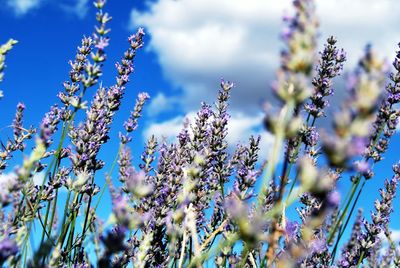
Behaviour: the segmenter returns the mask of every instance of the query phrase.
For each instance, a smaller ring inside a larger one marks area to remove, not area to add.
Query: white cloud
[[[153,135],[157,138],[158,141],[165,139],[170,142],[171,142],[175,141],[176,137],[179,133],[182,128],[183,128],[183,124],[186,117],[180,116],[175,117],[175,118],[161,122],[157,123],[154,123],[147,127],[143,132],[144,138],[147,139]]]
[[[1,174],[0,175],[0,186],[3,187],[5,186],[3,185],[7,185],[16,183],[17,177],[17,175],[13,172],[9,172],[11,173]],[[46,172],[38,172],[33,175],[32,180],[35,186],[36,185],[42,185],[45,173]]]
[[[398,229],[390,229],[391,233],[390,237],[393,241],[393,242],[397,243],[400,242],[400,230]],[[387,243],[388,241],[386,236],[382,231],[379,235],[379,237],[383,242]]]
[[[366,43],[372,43],[382,56],[387,57],[391,62],[394,57],[397,45],[400,41],[400,31],[397,26],[398,24],[398,17],[397,15],[400,11],[400,7],[396,0],[384,0],[380,1],[368,0],[358,0],[352,1],[339,0],[335,1],[325,1],[320,3],[319,15],[321,23],[321,28],[324,36],[331,34],[337,36],[340,43],[348,52],[349,60],[354,65],[363,52],[362,49]]]
[[[41,186],[43,183],[44,178],[45,174],[45,172],[38,172],[33,175],[32,180],[35,185]]]
[[[7,3],[8,6],[13,9],[14,13],[19,16],[19,15],[23,15],[27,13],[29,11],[33,9],[38,7],[41,3],[43,1],[39,0],[8,0]]]
[[[285,10],[292,10],[291,0],[218,0],[182,0],[178,1],[168,0],[159,0],[148,4],[149,8],[145,11],[131,10],[131,27],[144,26],[151,35],[149,49],[157,54],[161,66],[167,78],[178,88],[182,89],[181,103],[189,111],[202,100],[212,101],[216,95],[218,79],[222,77],[236,81],[238,86],[232,93],[232,109],[255,113],[259,111],[261,99],[270,98],[269,84],[279,63],[279,50],[283,46],[278,37],[282,27],[281,17]],[[398,41],[400,41],[400,31],[397,24],[400,7],[395,0],[354,0],[349,2],[345,0],[327,1],[319,0],[317,4],[317,11],[321,21],[321,37],[325,38],[332,34],[338,36],[340,46],[344,47],[348,53],[350,65],[354,65],[361,54],[366,43],[373,42],[375,47],[386,57],[392,58]]]
[[[395,242],[399,242],[400,240],[400,230],[393,229],[392,231],[391,229],[391,239]]]
[[[7,173],[4,173],[0,174],[0,185],[3,186],[6,184],[11,183],[12,183],[17,180],[17,177],[15,173],[11,172]]]
[[[247,117],[242,113],[238,113],[231,117],[231,118],[228,122],[227,130],[228,129],[227,141],[232,145],[236,143],[243,143],[247,141],[250,136],[255,134],[255,128],[259,127],[262,120],[262,115],[253,117]],[[258,130],[257,133],[258,135]]]
[[[260,160],[268,159],[272,145],[274,141],[274,137],[271,133],[266,131],[262,125],[264,115],[260,114],[253,116],[247,115],[243,113],[235,113],[229,121],[227,126],[228,130],[227,141],[230,146],[234,146],[239,143],[243,144],[247,144],[250,136],[252,135],[261,137],[260,144]]]
[[[383,245],[380,249],[380,254],[384,256],[387,252],[391,245],[390,244],[388,239],[384,233],[380,231],[379,235],[378,235],[381,240]],[[390,229],[391,233],[390,237],[392,241],[396,244],[398,244],[400,241],[400,230],[398,229]]]
[[[89,9],[88,5],[89,1],[90,0],[76,0],[74,5],[69,5],[63,4],[62,3],[61,8],[68,13],[70,13],[77,16],[82,19],[83,18],[85,17]]]
[[[68,4],[63,1],[57,1],[35,0],[7,0],[7,4],[14,12],[17,16],[21,16],[26,14],[32,10],[41,6],[44,2],[49,3],[47,2],[52,2],[56,4],[60,8],[67,13],[72,14],[80,18],[84,18],[89,10],[89,0],[74,0],[71,4],[71,0],[67,1]]]
[[[156,116],[164,112],[170,111],[174,109],[179,102],[179,99],[175,97],[167,96],[166,97],[164,93],[160,92],[155,97],[151,98],[150,103],[146,109],[147,113],[151,116]]]
[[[198,104],[199,100],[213,101],[218,89],[218,83],[221,76],[227,79],[235,80],[238,86],[236,92],[233,92],[233,102],[256,101],[263,94],[268,86],[268,77],[266,77],[266,70],[270,62],[278,60],[278,54],[269,53],[270,43],[265,40],[276,39],[278,32],[270,37],[257,34],[249,29],[259,32],[263,29],[272,27],[268,24],[273,23],[278,30],[280,21],[279,16],[269,9],[268,3],[258,0],[247,1],[245,6],[232,4],[232,2],[224,0],[215,2],[210,0],[200,1],[191,0],[183,1],[170,1],[163,0],[150,5],[150,12],[141,14],[137,10],[132,11],[132,25],[143,25],[150,33],[152,37],[149,48],[157,53],[161,65],[166,75],[175,86],[184,90],[182,101],[188,110]],[[253,94],[242,94],[245,89]],[[256,104],[253,111],[258,109]],[[275,19],[270,18],[275,15]]]

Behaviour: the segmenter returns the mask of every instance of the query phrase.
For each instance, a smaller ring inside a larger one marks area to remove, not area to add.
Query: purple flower
[[[15,140],[17,140],[22,134],[23,124],[22,126],[23,113],[26,107],[25,106],[23,103],[18,103],[17,105],[17,109],[13,123],[13,127]]]
[[[137,49],[142,47],[143,45],[143,40],[142,42],[143,37],[145,34],[144,29],[140,27],[137,31],[136,34],[132,35],[128,38],[129,43],[130,42],[132,49]]]
[[[356,161],[354,164],[356,171],[362,173],[360,174],[368,173],[366,172],[370,171],[370,167],[367,161]]]
[[[61,119],[61,115],[64,111],[63,109],[59,109],[57,105],[55,105],[51,107],[49,112],[45,114],[44,118],[42,120],[40,127],[40,137],[44,142],[47,147],[51,145],[52,141],[51,137],[57,130],[57,126]]]
[[[339,205],[341,198],[341,196],[339,192],[335,190],[335,191],[330,192],[328,195],[327,202],[328,200],[328,206],[333,207],[331,208],[335,208]]]
[[[142,92],[138,94],[138,98],[140,102],[144,102],[146,100],[150,98],[149,94],[146,92]]]
[[[309,128],[305,135],[305,137],[304,141],[305,145],[312,147],[316,146],[318,142],[320,136],[315,127],[310,127],[312,128]]]
[[[203,102],[202,105],[201,109],[198,113],[199,118],[206,119],[210,118],[213,114],[213,112],[210,105],[207,104]]]
[[[100,50],[104,50],[109,44],[109,39],[106,37],[100,37],[97,41],[95,45],[96,48]]]
[[[319,254],[323,252],[328,249],[327,248],[326,241],[323,239],[315,239],[311,242],[310,247],[311,254],[312,253],[317,253]]]
[[[368,141],[366,138],[362,137],[354,137],[348,148],[348,154],[351,156],[361,155],[365,152]]]
[[[9,257],[17,254],[19,250],[19,249],[15,241],[8,238],[4,238],[1,242],[0,240],[0,264],[3,264]]]
[[[125,249],[125,234],[127,230],[125,227],[121,226],[115,226],[113,229],[108,232],[106,236],[102,236],[100,237],[101,241],[105,244],[106,248],[106,249],[110,254],[119,252]]]
[[[388,97],[387,98],[390,103],[396,103],[400,102],[400,92],[398,93],[389,93]]]
[[[224,207],[229,216],[232,220],[236,221],[247,218],[247,208],[245,204],[234,194],[233,193],[230,197],[226,198],[224,203]]]
[[[126,178],[125,185],[126,183],[126,189],[136,197],[139,198],[145,197],[152,193],[153,189],[152,185],[147,183],[146,182],[146,173],[142,170],[141,169],[138,173],[132,168],[127,171],[128,175],[129,174]]]
[[[295,14],[291,16],[284,14],[283,19],[285,26],[281,36],[285,42],[286,46],[281,55],[281,69],[285,71],[288,75],[295,74],[302,74],[309,75],[313,68],[315,57],[316,42],[318,30],[318,21],[315,10],[314,1],[293,1],[293,6],[295,10]]]
[[[125,228],[129,228],[131,223],[131,217],[130,206],[128,200],[125,196],[119,195],[117,197],[113,198],[113,212],[117,220],[118,224],[125,227]]]
[[[300,229],[299,226],[298,222],[294,221],[292,221],[288,220],[286,223],[285,230],[286,238],[288,241],[293,240],[297,240],[298,237],[297,237],[299,229]]]
[[[225,81],[224,79],[221,79],[221,88],[225,91],[229,91],[234,87],[234,83],[229,81]]]
[[[288,41],[291,37],[293,33],[292,29],[288,27],[285,27],[281,34],[281,38],[285,41]]]
[[[150,97],[147,92],[142,92],[138,94],[138,96],[134,109],[131,113],[129,118],[128,119],[124,124],[125,129],[128,133],[133,131],[137,128],[138,124],[138,120],[141,116],[141,113],[146,100],[150,98]]]
[[[343,63],[346,59],[344,51],[337,49],[336,44],[337,40],[332,36],[327,39],[324,50],[320,53],[321,57],[317,71],[318,71],[318,75],[311,81],[314,87],[314,92],[310,98],[311,100],[311,104],[315,105],[311,107],[309,103],[305,107],[306,111],[315,117],[319,117],[323,115],[324,108],[328,106],[328,101],[323,99],[324,98],[333,94],[333,90],[331,89],[332,83],[332,79],[337,76],[341,73],[343,67]]]

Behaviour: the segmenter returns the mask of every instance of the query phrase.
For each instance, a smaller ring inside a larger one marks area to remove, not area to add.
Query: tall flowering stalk
[[[4,44],[0,46],[0,82],[2,82],[4,77],[5,61],[5,57],[8,52],[12,49],[14,45],[18,43],[19,42],[13,39],[10,39]],[[3,91],[0,90],[0,100],[3,96]]]
[[[352,177],[352,185],[349,191],[350,198],[347,201],[335,225],[335,227],[331,233],[329,239],[331,242],[335,231],[346,217],[347,218],[337,240],[335,248],[336,248],[342,234],[347,226],[350,217],[356,206],[359,197],[367,181],[373,176],[372,167],[375,163],[382,160],[382,154],[387,150],[390,137],[393,135],[397,125],[399,112],[394,105],[400,101],[392,97],[397,94],[399,81],[395,78],[399,75],[400,66],[396,64],[399,60],[400,53],[396,53],[396,57],[393,63],[395,70],[389,76],[391,82],[386,85],[386,93],[380,93],[379,86],[379,82],[382,86],[382,75],[386,70],[385,65],[374,58],[370,48],[367,47],[366,56],[360,61],[360,65],[368,75],[369,73],[368,84],[359,87],[359,90],[363,90],[367,92],[356,93],[357,91],[352,90],[353,94],[353,106],[357,108],[357,113],[359,124],[356,119],[354,128],[358,133],[368,137],[360,144],[360,148],[363,159],[356,163],[356,169],[358,173]],[[347,211],[351,210],[347,217]],[[354,201],[350,209],[353,198]],[[378,105],[379,101],[382,102]],[[357,195],[354,194],[358,191]]]
[[[379,190],[381,198],[382,199],[375,202],[375,212],[371,213],[372,222],[365,221],[361,224],[365,230],[359,231],[357,227],[356,232],[358,232],[357,237],[358,243],[354,244],[350,247],[345,248],[342,259],[340,261],[340,267],[347,267],[360,266],[364,259],[373,254],[376,249],[375,245],[379,246],[380,240],[380,235],[388,231],[388,224],[390,221],[390,216],[393,211],[393,201],[395,197],[400,174],[399,164],[392,166],[395,174],[391,180],[385,180],[385,188]]]
[[[307,78],[312,77],[317,58],[316,52],[318,29],[319,24],[316,14],[314,1],[293,1],[293,5],[296,11],[294,17],[285,17],[284,21],[288,24],[282,35],[287,47],[281,54],[281,67],[278,71],[277,75],[278,79],[273,86],[274,91],[280,100],[287,102],[288,98],[293,98],[295,103],[293,108],[294,118],[298,118],[304,104],[305,111],[308,114],[306,119],[299,130],[299,134],[289,138],[286,144],[285,161],[281,176],[282,185],[280,195],[283,195],[284,186],[288,181],[292,166],[296,162],[302,144],[305,143],[305,149],[312,147],[309,152],[311,156],[314,154],[314,147],[318,141],[319,135],[314,126],[316,119],[324,115],[324,109],[328,104],[326,97],[333,94],[332,83],[332,79],[340,74],[345,57],[343,50],[336,49],[336,39],[333,37],[328,38],[324,51],[320,53],[320,58],[318,66],[316,69],[317,73],[312,80],[313,90],[307,82]],[[297,176],[292,182],[289,192],[293,190],[297,180]],[[292,93],[287,93],[290,88]]]
[[[336,39],[332,36],[327,39],[324,50],[320,54],[319,64],[317,70],[317,75],[313,78],[312,83],[314,87],[312,94],[310,96],[309,101],[304,104],[304,108],[307,114],[305,124],[301,127],[299,135],[289,139],[285,156],[285,166],[281,175],[285,183],[290,173],[292,164],[296,162],[302,144],[304,144],[304,149],[311,148],[308,153],[313,157],[314,153],[313,149],[317,145],[319,138],[319,134],[314,126],[317,118],[318,118],[324,115],[324,110],[329,104],[327,97],[333,94],[332,83],[332,79],[339,75],[343,67],[343,63],[346,59],[344,51],[340,50],[336,47]],[[292,183],[291,190],[293,188],[296,182],[296,177]]]
[[[292,16],[285,16],[283,20],[286,25],[281,35],[286,44],[286,48],[281,53],[281,67],[284,72],[288,72],[290,74],[300,74],[309,75],[313,70],[315,58],[315,53],[317,45],[317,38],[319,22],[316,16],[315,5],[314,1],[310,0],[293,0],[293,6],[295,10],[295,14]]]

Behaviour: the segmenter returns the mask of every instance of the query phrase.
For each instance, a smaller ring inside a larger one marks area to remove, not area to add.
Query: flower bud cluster
[[[85,122],[74,129],[71,129],[69,135],[73,144],[76,149],[76,154],[71,154],[70,159],[78,171],[91,170],[97,170],[103,168],[104,162],[96,159],[98,153],[102,144],[109,139],[108,135],[111,123],[116,110],[118,110],[125,90],[125,85],[128,81],[128,77],[133,70],[133,60],[136,53],[136,49],[142,47],[137,43],[143,43],[142,38],[144,34],[140,28],[134,38],[135,41],[129,40],[130,44],[130,48],[126,52],[122,61],[122,65],[117,65],[118,73],[116,85],[112,86],[108,89],[101,87],[97,90],[96,94],[90,108],[87,112],[87,117]]]
[[[12,157],[12,153],[18,150],[23,151],[25,148],[25,141],[31,139],[36,132],[36,129],[31,126],[27,129],[23,126],[23,114],[25,109],[25,105],[21,103],[18,103],[16,113],[12,124],[13,134],[13,139],[8,139],[5,145],[2,145],[2,150],[0,150],[0,171],[6,169],[7,165],[7,161]]]
[[[287,49],[283,50],[281,54],[281,60],[282,68],[291,72],[309,74],[313,68],[315,57],[315,50],[318,42],[316,41],[319,22],[316,16],[315,5],[313,0],[296,0],[292,2],[295,9],[295,16],[285,16],[284,21],[287,25],[282,33],[282,38],[287,44]]]
[[[344,51],[337,49],[336,44],[337,40],[332,36],[327,39],[327,42],[324,49],[320,54],[321,56],[317,70],[318,73],[316,77],[314,77],[312,83],[314,87],[314,91],[310,98],[311,102],[305,105],[305,110],[315,118],[319,117],[324,116],[324,110],[328,105],[328,101],[324,98],[333,94],[332,83],[332,79],[340,74],[343,67],[343,63],[346,59]]]
[[[137,128],[138,124],[137,120],[141,117],[141,113],[146,100],[150,98],[150,96],[145,92],[141,92],[140,94],[139,92],[138,98],[136,101],[136,103],[134,109],[131,113],[129,118],[128,119],[124,124],[125,129],[128,133],[133,131]]]
[[[74,60],[69,62],[71,69],[69,73],[70,81],[65,81],[63,85],[65,92],[59,92],[58,96],[62,103],[67,107],[70,105],[76,109],[82,109],[86,108],[85,103],[82,103],[82,99],[86,89],[97,84],[99,78],[102,74],[102,64],[106,59],[105,49],[108,45],[109,38],[107,35],[110,31],[107,27],[107,23],[111,20],[110,16],[102,11],[105,2],[98,1],[94,3],[97,10],[96,18],[100,26],[95,26],[95,33],[93,33],[93,37],[82,37],[81,45],[77,49],[77,53]],[[89,56],[91,56],[93,63],[88,60]],[[77,93],[82,89],[82,93],[78,96]]]
[[[7,41],[7,43],[0,46],[0,82],[2,82],[3,81],[5,64],[5,57],[8,52],[12,49],[14,45],[18,43],[18,41],[11,39]],[[0,89],[0,100],[3,96],[3,93]]]
[[[375,163],[382,159],[382,154],[388,149],[389,140],[395,132],[399,122],[400,112],[396,105],[400,102],[400,98],[395,96],[400,96],[400,51],[397,51],[393,66],[396,70],[389,75],[391,81],[387,84],[386,89],[387,94],[384,98],[378,110],[378,113],[373,124],[369,143],[365,155],[369,159],[373,159]]]
[[[393,201],[395,197],[399,179],[400,173],[396,172],[391,180],[385,180],[385,188],[379,190],[381,198],[381,200],[375,200],[375,212],[371,213],[372,222],[365,220],[361,222],[357,221],[353,228],[353,232],[350,240],[344,249],[339,264],[340,267],[352,267],[362,262],[364,258],[370,257],[374,253],[377,243],[380,247],[381,240],[380,237],[386,232],[388,231],[388,224],[390,221],[390,216],[393,211]],[[360,230],[361,226],[363,226],[365,230]],[[395,165],[395,170],[398,169],[398,165]]]

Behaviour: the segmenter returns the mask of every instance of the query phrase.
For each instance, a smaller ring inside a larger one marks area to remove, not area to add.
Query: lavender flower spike
[[[312,83],[314,87],[314,93],[310,96],[311,102],[305,105],[305,110],[316,118],[324,115],[323,109],[328,105],[328,101],[323,98],[333,94],[332,85],[332,78],[333,78],[340,74],[343,67],[343,63],[346,59],[345,51],[336,49],[336,44],[337,40],[332,36],[327,39],[327,43],[322,53],[321,52],[321,57],[317,71],[318,71],[318,75],[313,79]]]
[[[131,113],[129,118],[124,124],[125,129],[128,133],[134,131],[137,127],[138,126],[137,122],[141,115],[141,114],[145,101],[151,97],[146,92],[142,92],[138,94],[138,96],[134,109]]]

